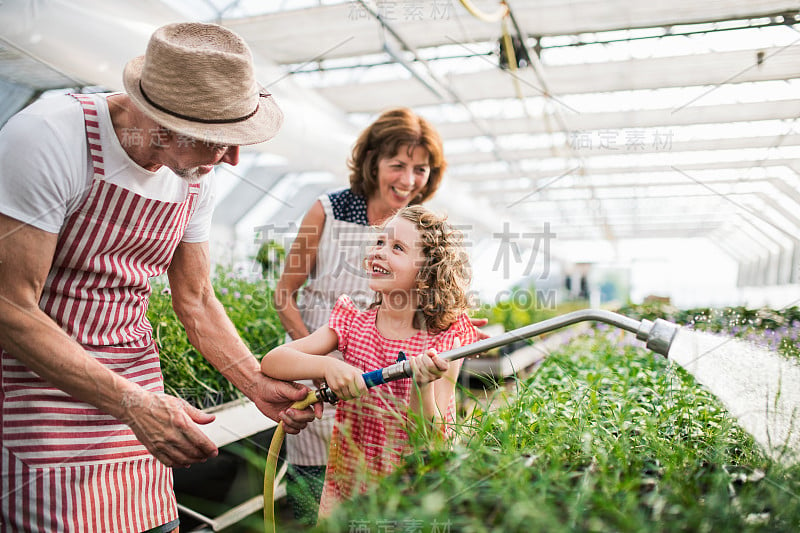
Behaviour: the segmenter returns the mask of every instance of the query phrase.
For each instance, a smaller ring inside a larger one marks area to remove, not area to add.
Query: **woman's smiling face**
[[[376,192],[377,196],[393,210],[397,210],[408,205],[427,185],[430,174],[429,153],[424,147],[416,146],[412,149],[407,145],[401,145],[397,153],[393,157],[381,158],[378,162],[378,188]]]

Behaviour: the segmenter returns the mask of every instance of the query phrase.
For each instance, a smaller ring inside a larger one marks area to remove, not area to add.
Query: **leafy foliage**
[[[327,521],[318,526],[320,531],[352,531],[354,524],[379,530],[380,524],[393,524],[398,528],[415,526],[415,531],[681,531],[796,531],[800,525],[800,466],[788,469],[770,462],[713,397],[681,369],[641,348],[619,347],[616,332],[595,330],[592,335],[582,336],[549,357],[531,378],[518,382],[510,394],[494,398],[493,407],[476,408],[457,429],[458,437],[453,447],[419,445],[403,467],[366,494],[342,504]]]
[[[260,263],[262,270],[262,277],[267,280],[278,280],[282,271],[286,255],[286,251],[283,245],[272,240],[262,243],[255,258],[256,262]]]
[[[508,331],[579,309],[584,309],[588,307],[588,302],[584,300],[574,300],[557,303],[555,292],[545,291],[537,291],[533,285],[529,287],[516,287],[507,300],[499,302],[494,305],[484,304],[474,313],[475,317],[488,319],[490,324],[501,324]]]
[[[166,392],[183,398],[197,407],[204,408],[240,398],[241,393],[197,352],[189,342],[183,327],[173,311],[170,292],[164,279],[153,281],[153,292],[148,310],[148,315],[159,350]],[[213,281],[216,294],[242,338],[254,354],[261,356],[284,340],[284,332],[272,303],[272,290],[267,282],[262,280],[248,280],[229,271],[218,269]]]

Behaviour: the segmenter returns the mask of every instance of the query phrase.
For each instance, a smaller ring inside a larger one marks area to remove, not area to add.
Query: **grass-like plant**
[[[427,532],[634,531],[797,531],[800,526],[800,467],[786,468],[769,461],[709,392],[699,387],[688,373],[644,349],[620,344],[620,335],[612,330],[580,337],[549,357],[531,377],[515,382],[511,390],[495,394],[491,409],[482,401],[461,421],[453,447],[425,445],[421,440],[402,468],[367,493],[341,505],[328,520],[318,526],[319,531],[379,531],[385,529]]]

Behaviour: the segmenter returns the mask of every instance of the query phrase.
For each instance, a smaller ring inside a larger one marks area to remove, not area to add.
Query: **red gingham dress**
[[[330,453],[320,508],[320,516],[328,515],[336,503],[366,490],[369,483],[393,471],[400,462],[408,445],[406,426],[412,380],[407,378],[370,388],[369,393],[355,400],[343,401],[338,404],[330,448]],[[441,352],[451,349],[455,338],[460,338],[462,346],[477,341],[477,333],[466,314],[462,314],[446,331],[433,335],[421,331],[409,338],[396,340],[383,337],[375,326],[377,307],[363,312],[358,310],[347,295],[343,295],[338,300],[327,325],[337,333],[339,340],[338,348],[344,356],[344,360],[366,372],[396,363],[399,351],[403,351],[407,356],[418,355],[431,348]],[[448,423],[454,422],[455,400],[453,396],[445,416]]]

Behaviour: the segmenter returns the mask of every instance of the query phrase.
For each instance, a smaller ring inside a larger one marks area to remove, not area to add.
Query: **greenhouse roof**
[[[517,55],[530,58],[513,71],[500,65],[501,22],[485,22],[470,14],[458,0],[362,1],[149,0],[133,3],[106,0],[52,1],[34,9],[21,0],[9,0],[0,5],[0,117],[5,119],[44,90],[92,86],[119,89],[122,64],[142,51],[151,30],[164,22],[189,19],[219,22],[244,36],[258,58],[260,79],[284,106],[287,118],[284,131],[229,174],[215,222],[237,235],[262,225],[295,223],[320,192],[346,182],[344,162],[357,132],[388,106],[407,105],[432,121],[444,136],[449,168],[445,186],[434,203],[473,228],[475,243],[494,238],[507,227],[520,235],[533,235],[547,226],[557,235],[553,251],[575,262],[615,259],[624,240],[699,238],[737,264],[739,285],[796,283],[797,278],[800,188],[800,132],[796,129],[800,108],[800,5],[797,1],[640,2],[632,0],[509,1],[513,17],[504,19],[508,37],[522,36]],[[497,9],[499,1],[470,2],[486,14]],[[603,242],[607,253],[598,254],[594,245]]]

